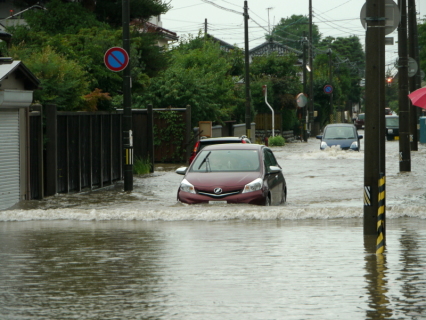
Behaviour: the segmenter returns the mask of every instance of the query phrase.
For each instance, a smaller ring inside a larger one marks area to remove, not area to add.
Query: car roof
[[[337,123],[333,124],[329,124],[325,127],[327,128],[328,127],[355,127],[355,125],[347,123]]]
[[[264,146],[265,145],[253,144],[230,143],[228,144],[219,144],[209,145],[203,148],[203,151],[214,150],[233,150],[237,149],[246,150],[261,150]]]
[[[212,138],[203,138],[199,140],[201,144],[202,143],[204,142],[221,141],[240,141],[245,138],[239,137],[216,137]]]
[[[399,116],[397,115],[385,115],[385,117],[390,118],[399,118]]]

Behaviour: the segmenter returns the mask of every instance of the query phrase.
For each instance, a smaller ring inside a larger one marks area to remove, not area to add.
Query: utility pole
[[[249,20],[247,1],[244,1],[244,24],[245,46],[245,85],[246,107],[245,113],[246,127],[246,134],[249,139],[251,139],[251,107],[250,90],[249,67],[249,52],[248,29],[248,18]]]
[[[311,132],[311,134],[317,134],[313,132],[312,133],[313,127],[313,120],[314,102],[313,81],[313,74],[314,70],[313,63],[313,41],[312,20],[312,0],[309,0],[309,60],[310,74],[309,72],[310,78],[309,103],[308,105],[309,107],[308,119],[309,123],[309,128]]]
[[[407,17],[406,0],[399,0],[398,3],[401,18],[398,30],[398,51],[399,55],[398,66],[399,110],[399,144],[400,160],[399,164],[400,172],[407,172],[411,171],[410,137],[410,113],[408,93],[408,62],[407,29]]]
[[[379,200],[379,182],[385,175],[385,0],[366,0],[366,49],[366,108],[365,136],[368,137],[365,141],[364,166],[364,235],[377,235]],[[380,216],[384,218],[385,212]]]
[[[416,13],[416,9],[415,0],[408,0],[408,15],[409,37],[409,56],[415,60],[417,64],[418,68],[416,74],[409,79],[409,91],[412,92],[420,88],[421,87],[420,78],[420,69],[419,56],[418,37],[417,28]],[[409,102],[411,107],[410,108],[410,130],[413,137],[411,144],[411,151],[418,151],[418,144],[419,140],[418,133],[418,121],[420,114],[420,109]]]
[[[130,62],[123,71],[123,146],[124,150],[123,155],[124,159],[123,163],[124,171],[123,169],[124,177],[124,191],[133,191],[133,147],[132,124],[131,95],[131,64]],[[127,52],[130,58],[130,36],[129,27],[130,19],[129,0],[122,0],[123,44],[123,49]]]
[[[204,34],[206,37],[207,33],[207,25],[208,27],[207,23],[207,19],[205,19],[204,28]]]
[[[307,68],[306,55],[307,43],[308,41],[306,37],[306,31],[303,31],[303,37],[302,41],[303,49],[303,95],[304,93],[307,97],[308,96],[307,91],[307,71],[306,66]],[[307,110],[308,106],[306,104],[303,108],[301,126],[302,124],[302,132],[303,140],[307,142],[307,123],[306,125]]]
[[[269,13],[271,9],[272,11],[273,7],[269,7],[268,9],[267,7],[268,13],[268,33],[270,37],[271,33],[270,28],[270,24]]]
[[[327,51],[327,53],[329,57],[329,83],[332,87],[332,50],[330,47]],[[334,123],[333,114],[334,116],[333,105],[333,92],[331,92],[330,95],[330,113],[329,111],[330,119],[330,124],[332,120],[332,118]]]

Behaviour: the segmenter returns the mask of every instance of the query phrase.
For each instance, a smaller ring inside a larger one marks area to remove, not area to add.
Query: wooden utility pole
[[[246,134],[249,139],[251,138],[251,105],[250,90],[249,67],[249,51],[248,28],[248,18],[249,20],[247,1],[244,1],[244,24],[245,46],[245,85],[246,107],[245,113],[246,127]]]
[[[123,154],[124,160],[123,164],[124,168],[123,172],[124,176],[124,191],[133,191],[133,147],[132,124],[131,95],[131,64],[130,62],[123,71],[123,147],[124,149]],[[129,27],[130,19],[129,0],[123,0],[122,5],[123,41],[123,49],[127,52],[130,58],[130,34]]]
[[[365,137],[364,170],[364,235],[377,235],[377,228],[379,201],[379,181],[385,174],[385,0],[367,0],[366,5],[366,83],[366,108]]]
[[[312,23],[313,25],[312,18],[312,0],[309,0],[309,53],[310,81],[309,102],[308,106],[309,108],[309,112],[308,116],[309,122],[309,128],[312,134],[313,126],[314,101],[313,82],[313,75],[314,71],[313,62],[313,36]]]
[[[333,86],[332,77],[332,50],[330,47],[327,51],[327,53],[329,57],[329,85]],[[330,124],[332,121],[335,122],[334,116],[333,103],[333,94],[331,91],[330,96],[330,101],[329,118]]]
[[[408,10],[409,44],[409,56],[415,60],[417,64],[418,68],[416,74],[409,79],[409,91],[412,92],[420,88],[421,87],[420,76],[419,52],[418,41],[417,25],[416,16],[416,9],[415,0],[408,0]],[[411,144],[411,151],[418,151],[418,144],[419,140],[418,133],[418,122],[420,114],[420,109],[416,106],[412,105],[410,101],[410,130],[413,137]]]
[[[399,149],[400,155],[399,154],[400,163],[399,161],[400,172],[407,172],[411,171],[410,137],[410,113],[408,93],[408,57],[407,34],[407,17],[406,0],[399,0],[398,3],[401,18],[398,30],[398,51],[399,55],[398,64],[398,77],[399,99]]]
[[[306,31],[303,31],[303,40],[302,38],[303,48],[303,92],[306,96],[310,96],[309,95],[307,91],[307,61],[306,63],[307,57],[306,52],[307,47],[307,43],[308,41],[306,37]],[[303,107],[302,112],[301,126],[303,139],[306,143],[307,139],[307,125],[306,121],[307,117],[308,109],[309,104]]]

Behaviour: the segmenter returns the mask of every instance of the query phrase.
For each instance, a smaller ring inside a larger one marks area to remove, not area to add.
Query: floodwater
[[[419,151],[411,153],[412,173],[399,173],[398,141],[386,141],[386,247],[384,255],[375,256],[374,240],[363,236],[363,183],[364,151],[354,152],[332,149],[320,152],[318,140],[312,138],[306,143],[293,143],[273,149],[283,169],[288,185],[288,203],[278,207],[261,207],[244,205],[188,206],[176,202],[176,191],[182,177],[173,172],[174,166],[164,166],[151,175],[134,177],[134,192],[122,192],[122,185],[93,192],[51,197],[42,201],[28,201],[0,213],[0,319],[238,319],[426,319],[426,146],[419,144]]]

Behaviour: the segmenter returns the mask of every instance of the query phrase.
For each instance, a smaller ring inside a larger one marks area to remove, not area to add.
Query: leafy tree
[[[227,59],[226,54],[220,49],[219,44],[215,43],[210,40],[198,38],[194,39],[182,40],[181,44],[171,52],[169,68],[159,73],[158,77],[151,79],[151,83],[147,91],[140,100],[145,101],[144,106],[150,103],[157,107],[184,107],[191,104],[193,125],[197,125],[199,121],[212,120],[216,123],[220,123],[225,120],[235,119],[236,109],[244,106],[243,100],[239,98],[238,89],[230,73],[232,65]]]
[[[53,0],[46,4],[46,10],[34,10],[28,11],[25,16],[26,21],[32,30],[36,32],[42,31],[52,35],[60,33],[75,33],[84,28],[96,27],[101,25],[94,15],[86,9],[80,4],[75,2],[69,3],[63,3],[59,0]]]
[[[169,3],[164,2],[161,0],[130,0],[130,19],[134,19],[136,18],[144,20],[148,20],[152,16],[157,16],[166,13],[170,8]],[[112,0],[104,0],[96,2],[95,13],[99,21],[106,22],[113,26],[117,27],[122,25],[122,1]]]
[[[83,108],[85,104],[82,96],[89,91],[87,79],[87,74],[78,63],[72,60],[68,60],[63,56],[57,53],[50,47],[45,47],[43,50],[30,53],[26,50],[27,57],[23,57],[26,65],[40,81],[40,89],[34,92],[34,100],[42,104],[53,103],[57,105],[59,110],[79,110]]]
[[[426,71],[426,17],[425,15],[422,21],[422,23],[418,23],[417,28],[418,26],[418,40],[419,50],[420,70]],[[424,80],[425,79],[421,80],[424,81]]]
[[[256,112],[261,113],[270,113],[270,108],[266,105],[262,88],[264,84],[267,85],[268,102],[275,111],[281,111],[283,115],[283,124],[284,130],[289,130],[293,128],[296,120],[296,95],[301,92],[301,83],[298,74],[298,68],[296,67],[297,57],[294,55],[279,56],[275,53],[270,55],[262,57],[255,57],[250,67],[250,71],[252,76],[251,87],[252,103]]]
[[[308,37],[309,33],[309,19],[307,16],[299,15],[292,15],[291,17],[281,18],[280,22],[274,27],[271,33],[271,36],[267,36],[267,38],[273,38],[273,40],[278,42],[282,44],[299,50],[303,49],[302,45],[301,40],[304,36]],[[320,33],[317,25],[313,24],[312,27],[312,40],[314,47],[318,44],[321,38],[321,34]]]
[[[99,88],[113,97],[122,95],[122,72],[112,72],[105,67],[103,60],[106,50],[112,47],[122,45],[122,30],[113,28],[96,20],[95,15],[84,8],[78,3],[63,3],[58,0],[53,0],[47,4],[48,11],[41,10],[30,12],[27,16],[28,26],[11,27],[7,30],[13,34],[11,52],[26,63],[25,59],[32,53],[43,50],[43,48],[49,47],[71,63],[78,63],[86,73],[84,80],[88,83],[88,91],[83,94],[87,94]],[[154,76],[166,67],[166,56],[161,48],[156,46],[157,36],[153,34],[141,33],[132,27],[131,38],[131,61],[133,92],[140,93],[148,86],[150,77]],[[74,17],[68,11],[81,14],[83,19],[75,17],[69,21],[66,16],[61,22],[61,26],[56,29],[51,26],[58,22],[55,17],[60,17],[68,15]],[[97,107],[101,110],[109,109],[111,105],[104,103]],[[116,98],[112,101],[122,101]],[[90,28],[84,27],[92,24]]]
[[[362,92],[361,88],[359,84],[365,65],[365,55],[358,36],[351,36],[349,37],[342,37],[336,38],[328,37],[324,39],[318,44],[316,57],[314,63],[314,96],[315,108],[319,113],[321,125],[325,125],[329,120],[329,115],[334,113],[337,108],[343,108],[347,101],[359,102]],[[330,96],[324,93],[323,89],[326,84],[330,84],[329,78],[330,66],[328,49],[331,49],[331,61],[333,93],[333,110],[330,110]]]

